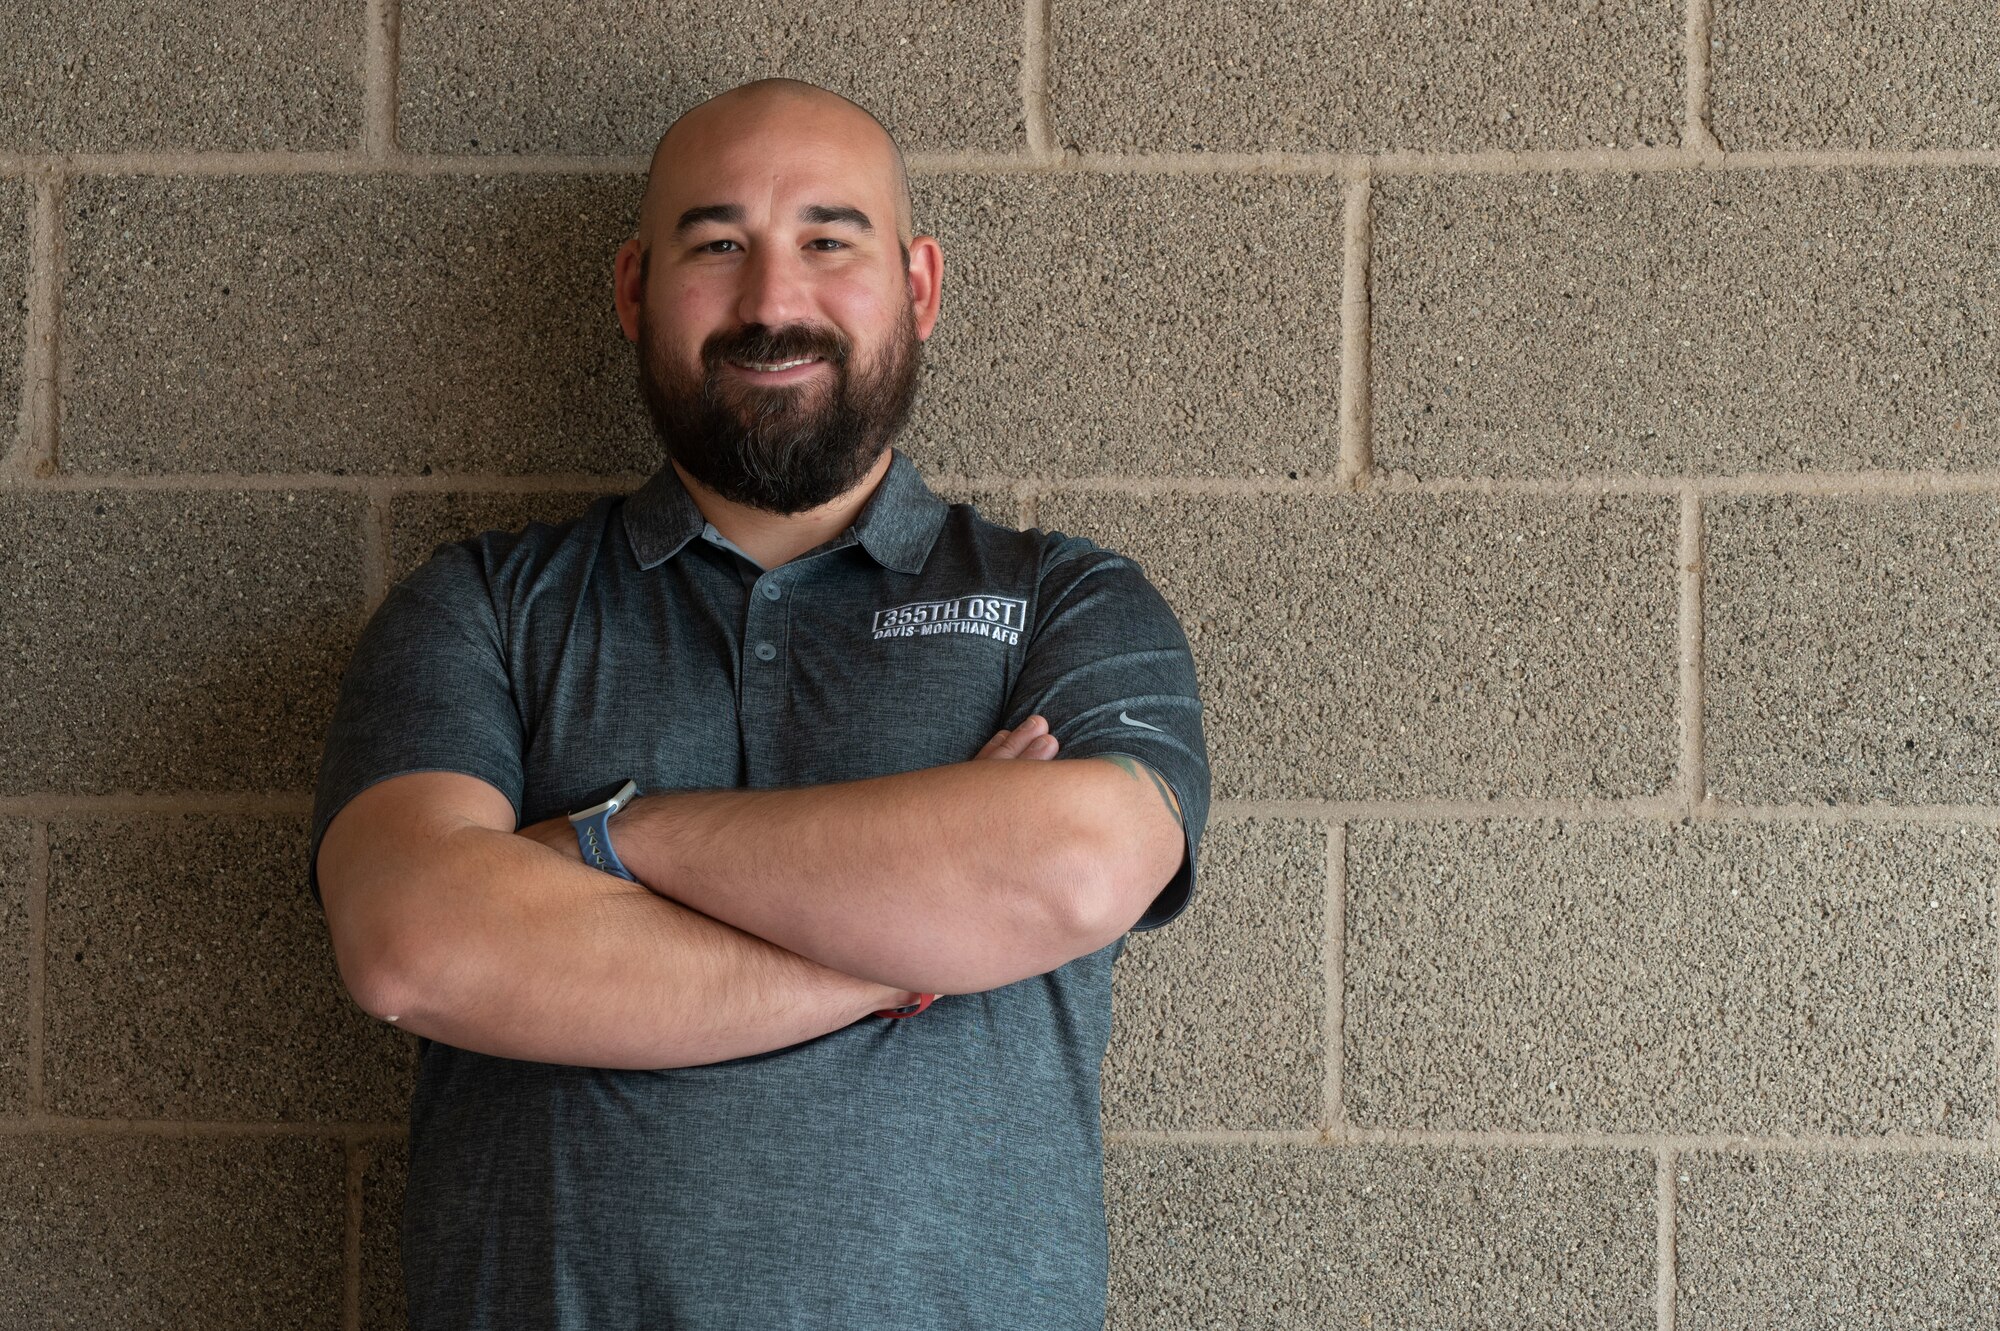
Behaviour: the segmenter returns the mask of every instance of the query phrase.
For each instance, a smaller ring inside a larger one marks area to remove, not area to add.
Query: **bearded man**
[[[1111,969],[1129,931],[1163,925],[1188,904],[1210,790],[1193,663],[1173,612],[1132,562],[1077,535],[1004,527],[936,496],[892,441],[912,403],[922,346],[938,322],[943,261],[937,239],[914,233],[903,159],[881,124],[846,98],[791,80],[764,80],[709,99],[675,122],[654,152],[637,230],[616,255],[613,298],[667,462],[635,493],[598,499],[580,519],[448,542],[385,595],[344,673],[316,789],[308,869],[347,988],[366,1011],[419,1037],[401,1248],[412,1328],[1099,1329],[1107,1293],[1098,1074],[1110,1029]]]

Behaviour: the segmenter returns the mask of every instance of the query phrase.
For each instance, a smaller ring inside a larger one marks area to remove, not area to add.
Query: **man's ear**
[[[628,341],[638,341],[639,314],[643,303],[644,286],[641,271],[644,248],[636,234],[619,247],[614,260],[614,300],[620,324]]]
[[[934,237],[922,234],[913,237],[909,245],[909,260],[907,276],[907,289],[913,305],[917,335],[920,340],[929,338],[939,317],[943,260],[941,249]]]

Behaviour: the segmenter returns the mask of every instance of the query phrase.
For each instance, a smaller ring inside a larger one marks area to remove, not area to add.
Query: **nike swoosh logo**
[[[1119,719],[1124,724],[1161,733],[1165,733],[1162,728],[1134,719],[1125,712],[1121,711]]]

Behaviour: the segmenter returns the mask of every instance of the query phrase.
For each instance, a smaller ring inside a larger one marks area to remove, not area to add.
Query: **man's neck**
[[[775,568],[845,531],[859,514],[893,462],[893,450],[886,446],[877,460],[856,485],[822,506],[792,514],[777,514],[727,500],[693,478],[677,461],[669,460],[700,512],[720,533],[766,569]]]

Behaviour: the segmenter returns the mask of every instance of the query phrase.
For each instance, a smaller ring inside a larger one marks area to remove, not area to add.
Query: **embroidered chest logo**
[[[950,599],[917,602],[874,612],[871,636],[876,640],[952,634],[966,634],[990,638],[1008,645],[1018,644],[1025,626],[1026,600],[988,595],[968,595]]]

